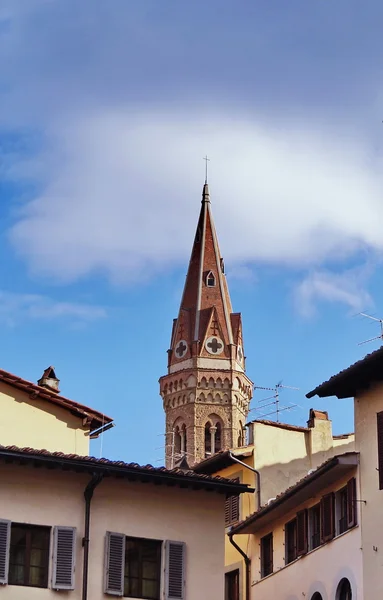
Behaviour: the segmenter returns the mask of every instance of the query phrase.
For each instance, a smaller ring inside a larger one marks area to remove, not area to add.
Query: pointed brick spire
[[[218,242],[211,210],[210,197],[208,184],[206,182],[203,187],[201,208],[178,317],[174,322],[169,357],[169,366],[179,363],[193,356],[217,357],[230,359],[235,357],[235,348],[238,344],[238,337],[241,327],[237,326],[237,337],[233,336],[233,319],[231,302],[224,271],[224,263],[220,253]]]

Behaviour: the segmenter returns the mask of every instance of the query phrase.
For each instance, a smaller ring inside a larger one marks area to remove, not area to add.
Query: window
[[[297,556],[301,556],[307,553],[308,549],[308,529],[307,508],[297,513]]]
[[[336,499],[337,508],[338,512],[338,522],[337,533],[340,534],[344,532],[348,529],[347,522],[347,486],[337,492]]]
[[[330,540],[334,538],[335,533],[334,522],[334,493],[331,493],[324,496],[321,501],[321,541],[325,542]]]
[[[104,590],[106,594],[150,600],[159,600],[161,591],[161,564],[164,564],[164,600],[184,600],[185,560],[185,544],[181,542],[169,541],[164,542],[157,540],[132,537],[128,537],[121,533],[106,532],[106,550],[104,579],[105,585]],[[164,559],[161,558],[164,552]]]
[[[186,452],[186,425],[182,424],[181,426],[176,425],[174,432],[174,451],[177,458],[184,455]]]
[[[240,497],[237,493],[237,495],[233,495],[227,498],[225,504],[225,528],[239,521],[239,507]],[[233,480],[237,483],[241,482],[238,477]]]
[[[312,550],[320,546],[321,542],[320,527],[321,527],[320,508],[320,504],[313,506],[309,511],[309,549]]]
[[[239,600],[239,571],[240,570],[236,569],[225,574],[225,600]]]
[[[205,431],[204,435],[205,443],[205,457],[209,457],[222,449],[222,427],[220,421],[213,421],[214,418],[218,418],[213,416],[209,416],[212,421],[208,421],[205,426]]]
[[[335,509],[337,525],[336,532],[338,535],[346,531],[357,524],[356,496],[356,479],[353,478],[348,481],[347,485],[337,492],[335,496]]]
[[[311,600],[323,600],[323,599],[322,595],[318,592],[315,592],[313,596],[312,595]]]
[[[379,482],[379,489],[382,490],[383,488],[383,412],[379,412],[377,415],[377,440],[378,460]]]
[[[285,557],[286,565],[293,561],[297,558],[297,523],[296,519],[294,519],[285,525],[285,553],[286,553]]]
[[[215,287],[216,284],[214,275],[211,270],[207,275],[206,280],[206,285],[209,287]]]
[[[163,545],[161,541],[137,538],[126,537],[125,556],[124,583],[124,597],[142,598],[153,600],[158,600],[160,596],[161,546]]]
[[[351,585],[348,579],[344,578],[340,582],[337,589],[336,596],[336,600],[352,600],[352,592]]]
[[[50,538],[50,527],[45,527],[12,523],[11,527],[8,584],[44,588],[48,587],[49,548]]]
[[[261,577],[265,577],[273,572],[273,534],[271,533],[261,538],[260,544],[261,546],[260,550],[261,570]]]

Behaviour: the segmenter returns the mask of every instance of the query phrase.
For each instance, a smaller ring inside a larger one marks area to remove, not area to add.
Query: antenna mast
[[[362,312],[361,311],[360,315],[374,321],[379,322],[380,326],[380,335],[377,336],[358,343],[358,345],[362,345],[366,343],[380,339],[383,340],[383,319],[380,319]]]
[[[299,405],[294,404],[287,406],[280,405],[280,390],[283,389],[299,390],[299,388],[290,386],[283,385],[281,381],[273,387],[254,386],[254,390],[265,390],[274,392],[273,396],[269,396],[258,401],[258,405],[250,410],[249,412],[254,411],[263,411],[267,407],[275,406],[275,410],[269,409],[272,411],[258,415],[258,418],[263,418],[276,414],[276,422],[279,422],[280,413],[287,410],[291,410],[297,407]],[[267,401],[272,400],[271,403]]]

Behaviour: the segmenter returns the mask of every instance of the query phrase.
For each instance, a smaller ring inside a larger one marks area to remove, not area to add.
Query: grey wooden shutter
[[[75,586],[75,565],[76,543],[76,528],[60,526],[54,526],[53,554],[52,588],[56,590],[73,590]]]
[[[185,544],[182,542],[168,541],[165,544],[165,600],[184,600],[185,596]]]
[[[307,525],[308,521],[308,515],[307,508],[303,510],[298,512],[297,515],[297,556],[300,556],[306,554],[308,550],[308,529]]]
[[[379,412],[377,415],[377,441],[378,459],[379,481],[379,489],[382,490],[383,488],[383,412]]]
[[[104,591],[108,594],[118,596],[123,596],[124,584],[125,549],[126,538],[124,534],[109,532],[106,534],[105,557]]]
[[[324,496],[321,501],[321,519],[322,541],[325,542],[330,540],[334,538],[335,533],[334,504],[334,493],[331,493]]]
[[[9,554],[11,531],[11,521],[5,520],[0,520],[0,584],[4,585],[8,583],[9,558]]]
[[[356,491],[356,479],[352,477],[347,483],[347,524],[348,528],[355,526],[357,522],[357,514]]]

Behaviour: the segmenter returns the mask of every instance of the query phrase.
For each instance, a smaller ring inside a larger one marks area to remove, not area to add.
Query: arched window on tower
[[[243,426],[241,420],[239,423],[238,443],[238,447],[241,447],[245,445],[245,434]]]
[[[220,421],[213,415],[205,425],[204,435],[205,441],[205,457],[211,456],[222,449],[222,426]]]
[[[208,421],[205,426],[205,457],[212,455],[211,436],[211,429],[212,425],[211,425],[210,421]]]
[[[174,429],[174,453],[176,457],[183,456],[186,452],[187,445],[186,430],[186,426],[184,423],[181,425],[177,425]]]
[[[181,453],[181,437],[180,430],[179,426],[177,426],[174,431],[174,451],[175,455],[177,455]]]
[[[207,287],[215,287],[216,283],[215,277],[212,271],[209,271],[209,272],[206,277],[206,283]]]
[[[215,441],[215,447],[214,451],[217,452],[221,450],[222,448],[222,430],[221,425],[218,421],[216,424],[215,438],[214,443]]]

